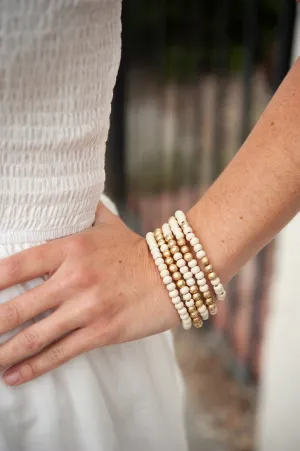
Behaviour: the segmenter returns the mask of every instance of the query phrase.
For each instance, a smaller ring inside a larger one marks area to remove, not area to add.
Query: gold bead
[[[173,239],[169,241],[168,244],[169,248],[170,248],[177,245],[177,242]]]
[[[181,288],[185,286],[186,285],[184,280],[182,279],[180,280],[178,280],[176,284],[178,288]]]
[[[178,272],[174,272],[172,276],[174,281],[178,281],[183,278],[182,277],[181,273],[177,271]]]
[[[198,312],[199,311],[196,311],[190,314],[190,316],[191,318],[196,319],[194,318],[199,318],[200,316]]]
[[[206,299],[208,299],[212,297],[211,293],[212,292],[208,291],[204,293],[203,292],[203,297]]]
[[[216,304],[211,304],[213,305],[209,305],[208,308],[211,315],[216,315],[217,311],[217,307]]]
[[[174,262],[173,258],[169,256],[169,258],[168,256],[165,260],[165,264],[168,265],[168,266],[173,264]]]
[[[192,294],[196,294],[198,292],[198,288],[197,285],[193,285],[189,287],[191,295]]]
[[[179,245],[180,247],[185,245],[186,244],[186,240],[184,238],[180,238],[177,243],[178,247]]]
[[[193,294],[193,299],[194,301],[198,301],[201,300],[201,295],[198,291],[197,293]]]
[[[214,281],[217,277],[217,274],[214,272],[212,272],[208,274],[208,279],[212,281],[213,279]]]
[[[186,254],[190,251],[188,246],[185,245],[181,247],[181,250],[182,254]]]
[[[160,239],[159,241],[158,239],[157,245],[158,243],[158,247],[160,247],[165,244],[165,240],[164,239]]]
[[[172,246],[170,250],[170,251],[173,255],[179,252],[179,247],[177,246]]]
[[[158,228],[154,231],[154,234],[155,236],[161,234],[162,234],[162,229]]]
[[[209,261],[207,257],[206,256],[201,259],[201,263],[205,266],[207,266],[209,263]]]
[[[175,264],[171,264],[169,267],[169,271],[172,273],[174,273],[178,271],[177,265]]]
[[[206,266],[205,269],[207,273],[209,273],[213,271],[213,266],[210,264]]]
[[[203,301],[201,300],[199,300],[195,302],[196,309],[197,308],[198,308],[202,307],[203,303]]]
[[[188,308],[188,312],[191,313],[197,312],[197,310],[195,306],[190,307]]]
[[[195,319],[193,319],[193,324],[195,328],[200,328],[203,326],[203,322],[200,317],[198,321],[198,318]]]
[[[190,262],[193,258],[193,257],[192,253],[189,252],[184,255],[184,259],[186,262]]]
[[[171,240],[173,240],[173,235],[167,235],[165,238],[166,243],[167,243]]]
[[[163,257],[166,258],[170,257],[171,255],[170,251],[164,251],[163,253]]]
[[[213,305],[214,304],[214,300],[211,298],[207,298],[205,302],[207,306]]]

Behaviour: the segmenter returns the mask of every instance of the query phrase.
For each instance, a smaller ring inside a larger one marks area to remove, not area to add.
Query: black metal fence
[[[270,97],[287,72],[290,62],[296,5],[294,0],[217,0],[210,2],[206,0],[173,0],[162,2],[158,0],[124,0],[123,15],[123,56],[114,96],[111,129],[107,153],[108,191],[117,202],[126,216],[141,231],[159,223],[160,218],[178,205],[178,196],[189,207],[218,175],[246,138]],[[247,300],[252,306],[246,319],[248,332],[247,341],[242,353],[238,352],[238,340],[235,330],[240,317],[238,312],[242,294],[240,277],[235,277],[229,288],[229,300],[220,329],[233,351],[232,367],[239,380],[250,381],[256,371],[256,360],[263,329],[262,303],[267,297],[267,282],[271,271],[272,245],[262,251],[252,263],[252,278],[256,283]]]

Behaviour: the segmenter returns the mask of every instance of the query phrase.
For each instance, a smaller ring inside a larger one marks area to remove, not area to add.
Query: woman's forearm
[[[222,278],[227,282],[253,256],[273,238],[300,210],[300,58],[286,78],[250,135],[238,153],[214,184],[188,214],[189,220],[202,240],[214,265]]]

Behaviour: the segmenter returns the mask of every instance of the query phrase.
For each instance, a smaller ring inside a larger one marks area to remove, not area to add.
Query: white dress
[[[120,57],[121,39],[121,0],[0,0],[0,258],[45,241],[77,232],[90,227],[94,220],[96,206],[104,187],[104,155],[109,125],[110,105]],[[170,337],[164,334],[135,342],[92,351],[25,385],[13,388],[6,386],[0,379],[0,451],[141,451],[185,451],[181,386]],[[5,302],[40,283],[42,278],[0,292],[0,303]],[[17,331],[1,336],[2,343]]]

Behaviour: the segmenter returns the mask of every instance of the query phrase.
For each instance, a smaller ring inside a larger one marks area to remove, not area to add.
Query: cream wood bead
[[[175,307],[178,311],[183,309],[185,306],[183,302],[181,302],[177,304],[176,303]]]
[[[194,259],[189,262],[188,263],[189,268],[192,268],[197,266],[198,264],[197,260]]]
[[[180,268],[181,275],[182,273],[183,275],[187,273],[189,271],[187,267],[188,266],[184,266]]]
[[[192,320],[191,322],[186,324],[187,323],[182,323],[182,326],[185,331],[186,329],[186,331],[191,329],[192,327]]]
[[[169,294],[170,298],[174,298],[179,297],[179,293],[178,290],[175,289],[169,292]]]
[[[200,287],[206,285],[207,285],[205,278],[204,277],[200,279],[197,281],[197,282]]]
[[[196,266],[191,268],[191,273],[195,275],[199,273],[201,271],[199,267],[200,266]]]
[[[193,237],[190,241],[190,245],[194,247],[195,245],[199,244],[199,239],[197,237]]]
[[[171,276],[167,276],[163,278],[163,283],[166,285],[170,284],[171,282],[172,284],[172,280]]]
[[[195,236],[196,235],[192,232],[188,233],[186,235],[187,242],[188,241],[190,242]]]
[[[151,253],[154,259],[161,257],[160,258],[162,257],[162,253],[160,252],[158,248],[156,248],[152,250]]]
[[[184,314],[180,315],[179,314],[180,320],[181,318],[182,323],[188,323],[189,321],[190,320],[191,320],[189,313]]]
[[[180,225],[184,222],[186,221],[186,217],[183,211],[179,210],[177,210],[174,215],[176,219]]]
[[[161,279],[162,278],[163,278],[170,275],[169,271],[166,269],[160,272]]]
[[[164,243],[160,248],[160,251],[163,252],[168,250],[168,245]]]
[[[214,287],[215,287],[220,284],[220,280],[217,276],[217,278],[211,281],[211,283],[213,286]]]
[[[186,266],[186,262],[182,259],[181,259],[177,261],[177,266],[180,268],[184,266]]]
[[[158,258],[154,260],[156,261],[155,262],[156,266],[158,266],[162,264],[164,264],[164,260],[162,258]]]
[[[202,286],[200,286],[200,291],[203,293],[209,291],[209,286],[206,284]]]
[[[179,315],[181,315],[185,313],[187,313],[187,311],[186,307],[181,308],[183,309],[178,310]]]
[[[195,274],[196,279],[199,280],[203,279],[205,276],[203,272],[201,270],[200,272]]]
[[[181,288],[180,291],[181,294],[184,295],[189,293],[189,288],[186,286],[185,286]]]
[[[201,251],[202,249],[203,251],[202,245],[199,243],[194,246],[194,250],[196,253]]]
[[[201,260],[204,256],[205,258],[206,254],[204,250],[202,250],[198,252],[197,251],[196,255],[199,260]]]
[[[217,295],[217,299],[221,301],[225,299],[226,297],[226,291],[224,290],[221,294]]]
[[[216,286],[215,285],[214,290],[217,294],[223,292],[223,290],[224,290],[222,285],[220,284]]]
[[[186,307],[189,308],[194,306],[195,304],[194,300],[191,299],[191,300],[185,302]]]
[[[175,236],[177,240],[184,238],[184,234],[180,231],[176,232],[178,231],[175,231]]]
[[[190,233],[192,233],[192,228],[189,226],[184,226],[183,229],[184,234],[186,235]]]
[[[190,287],[194,285],[195,285],[196,282],[195,282],[194,278],[190,278],[192,279],[188,279],[186,282],[187,286]]]
[[[206,313],[204,312],[208,312],[207,307],[203,304],[202,306],[198,308],[198,312],[201,314]]]
[[[159,264],[158,269],[161,273],[163,270],[167,270],[168,268],[166,264],[164,263],[160,265]]]
[[[179,303],[182,302],[180,296],[175,296],[177,297],[172,298],[172,302],[174,305]]]
[[[171,292],[176,290],[176,286],[173,282],[167,285],[167,289],[170,293]]]
[[[184,279],[187,280],[193,278],[193,276],[192,272],[188,272],[190,271],[186,272],[187,273],[183,274]]]
[[[175,261],[177,261],[181,260],[183,256],[182,255],[180,252],[178,252],[174,254],[173,257]]]
[[[184,301],[188,301],[192,299],[192,297],[191,293],[186,293],[188,294],[182,295]]]

